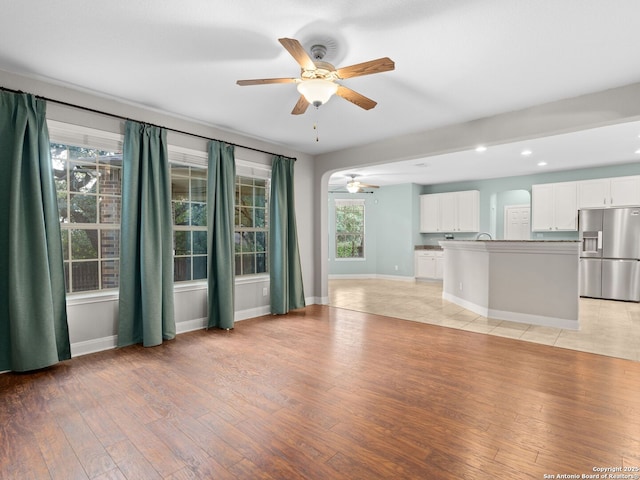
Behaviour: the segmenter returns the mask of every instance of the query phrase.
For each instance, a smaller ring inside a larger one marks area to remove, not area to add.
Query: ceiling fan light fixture
[[[358,193],[358,192],[360,188],[359,182],[351,181],[353,182],[348,182],[346,187],[348,192],[351,193]]]
[[[323,79],[311,79],[307,80],[303,80],[297,84],[298,91],[302,94],[309,103],[317,107],[327,102],[338,90],[338,86],[335,82]]]

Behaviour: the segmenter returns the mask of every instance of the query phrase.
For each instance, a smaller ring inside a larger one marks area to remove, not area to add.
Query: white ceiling
[[[640,63],[637,58],[640,5],[639,0],[270,0],[223,1],[219,0],[110,0],[97,3],[84,0],[59,0],[55,2],[3,0],[0,21],[0,69],[47,80],[149,107],[315,155],[488,116],[640,81]],[[637,161],[634,151],[640,148],[640,126],[627,124],[618,128],[612,127],[509,146],[494,146],[481,155],[471,151],[342,173],[365,173],[369,183],[426,183],[530,173],[541,159],[547,161],[549,169]],[[293,84],[240,87],[234,83],[239,79],[299,76],[299,66],[276,40],[281,37],[297,38],[306,46],[321,40],[331,46],[327,60],[339,67],[387,56],[395,61],[395,71],[340,81],[345,85],[379,102],[376,108],[367,112],[336,96],[316,111],[311,106],[305,115],[294,116],[290,113],[299,96]],[[524,146],[535,152],[526,159],[519,152]],[[405,178],[398,172],[401,165],[407,166]]]
[[[522,175],[540,174],[547,172],[640,162],[640,122],[628,122],[615,125],[500,145],[490,146],[483,152],[472,150],[360,168],[350,168],[334,173],[330,180],[330,188],[336,191],[344,189],[354,174],[359,182],[381,186],[408,183],[429,185],[469,180],[497,178]]]

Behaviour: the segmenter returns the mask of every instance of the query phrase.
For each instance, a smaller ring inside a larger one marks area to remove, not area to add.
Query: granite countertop
[[[441,246],[437,245],[415,245],[414,248],[416,250],[433,250],[442,251],[443,249]]]
[[[507,243],[534,243],[532,242],[541,243],[579,243],[579,240],[546,240],[540,239],[518,240],[495,240],[481,239],[477,240],[473,239],[462,239],[460,240],[441,240],[440,242],[446,241],[465,242],[488,242],[494,243],[498,242]]]

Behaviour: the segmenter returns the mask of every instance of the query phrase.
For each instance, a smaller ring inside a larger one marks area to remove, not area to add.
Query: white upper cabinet
[[[532,185],[532,231],[577,231],[577,197],[576,182],[563,182],[561,183]]]
[[[451,192],[436,194],[420,195],[421,212],[420,216],[421,220],[420,224],[422,233],[454,232],[479,232],[479,191],[474,190],[470,191]]]
[[[552,230],[555,224],[554,217],[554,205],[553,184],[532,185],[532,231],[545,230]]]
[[[610,195],[610,182],[606,179],[596,179],[594,180],[581,181],[577,182],[578,209],[601,208],[607,206]]]
[[[578,200],[578,209],[601,208],[631,206],[640,206],[640,176],[628,176],[624,177],[619,177],[581,181],[577,182]]]
[[[440,202],[439,221],[440,231],[447,232],[453,232],[458,230],[458,205],[457,192],[446,193],[440,194]]]
[[[480,230],[479,225],[479,191],[475,190],[467,191],[458,192],[458,208],[457,212],[458,226],[458,231],[469,232],[477,232]]]
[[[420,232],[435,232],[439,231],[439,220],[440,198],[438,195],[420,195]]]

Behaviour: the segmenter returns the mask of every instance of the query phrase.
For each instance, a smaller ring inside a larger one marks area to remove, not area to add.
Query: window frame
[[[347,198],[343,199],[334,199],[334,221],[335,229],[333,241],[334,241],[334,260],[339,262],[346,261],[366,261],[366,200],[363,198]],[[358,206],[362,207],[362,215],[361,232],[349,232],[339,231],[338,226],[338,209],[346,206]],[[341,235],[350,235],[355,236],[357,235],[362,237],[362,256],[357,257],[353,256],[349,257],[339,257],[338,254],[339,249],[338,248],[339,243],[338,238]]]
[[[102,195],[117,200],[121,210],[122,190],[122,162],[118,168],[120,173],[119,193],[104,193],[100,191],[101,184],[98,180],[95,193],[75,193],[70,187],[70,163],[95,167],[96,174],[109,163],[101,163],[99,157],[94,157],[92,161],[70,158],[68,154],[64,161],[66,186],[65,190],[66,216],[63,217],[59,210],[61,237],[63,245],[63,259],[65,270],[65,292],[68,297],[89,296],[110,296],[116,294],[119,288],[120,236],[121,222],[100,222],[100,203]],[[75,125],[47,118],[47,126],[49,134],[49,148],[51,153],[54,145],[63,145],[67,147],[77,147],[90,149],[99,152],[114,152],[122,160],[124,138],[122,134]],[[96,258],[82,259],[73,259],[69,240],[74,230],[94,230],[97,236]],[[86,195],[95,196],[96,202],[96,222],[73,223],[69,221],[70,217],[70,203],[71,195]],[[98,289],[73,290],[73,277],[74,265],[96,261]],[[118,231],[117,256],[104,255],[105,239],[103,232]],[[103,269],[107,262],[114,262],[116,267],[117,286],[103,287],[106,273]],[[55,159],[51,155],[52,167]],[[56,184],[56,195],[59,191]]]
[[[104,129],[97,129],[74,124],[64,121],[47,118],[50,143],[83,146],[100,150],[113,150],[122,151],[124,142],[123,126],[120,122]],[[169,163],[178,163],[184,166],[208,169],[208,152],[206,148],[200,149],[188,148],[168,142],[168,148]],[[89,290],[67,293],[68,304],[76,304],[92,303],[96,301],[109,301],[118,297],[118,288],[97,290]],[[237,153],[235,158],[236,168],[236,176],[251,176],[271,180],[271,164],[238,158]],[[235,285],[257,283],[268,283],[270,278],[268,273],[236,276]],[[174,291],[200,290],[206,287],[207,278],[193,281],[174,282]],[[112,227],[120,228],[120,224],[112,224]],[[268,241],[266,247],[268,253]]]
[[[192,283],[206,282],[208,275],[208,227],[206,223],[207,194],[205,189],[204,201],[194,201],[192,188],[193,180],[203,180],[206,186],[208,175],[208,168],[205,157],[204,163],[200,161],[195,162],[179,161],[172,159],[175,149],[169,146],[169,159],[170,181],[173,186],[174,178],[174,167],[181,168],[189,168],[188,175],[176,175],[176,178],[188,180],[188,199],[179,201],[174,199],[172,191],[171,205],[172,211],[172,227],[173,249],[174,273],[173,285],[181,285]],[[185,203],[189,205],[189,223],[184,225],[174,223],[175,217],[175,205],[179,203]],[[183,280],[175,280],[177,259],[186,259],[189,258],[189,279]],[[177,232],[189,232],[189,254],[177,254]],[[205,219],[204,225],[192,225],[193,204],[199,204],[204,205]],[[194,234],[198,232],[204,232],[206,245],[204,253],[194,253]],[[205,259],[204,266],[206,273],[204,277],[194,278],[195,266],[194,259]],[[192,169],[200,170],[205,174],[199,177],[192,175]]]
[[[265,228],[247,227],[239,227],[236,222],[236,210],[240,205],[234,199],[234,238],[237,233],[244,232],[265,232],[265,271],[257,273],[237,274],[234,266],[234,272],[237,284],[261,282],[270,278],[268,266],[269,262],[269,223],[271,171],[271,166],[248,161],[240,159],[236,159],[236,178],[234,184],[237,187],[238,178],[243,177],[265,181]],[[234,264],[235,266],[237,253],[234,245]],[[252,250],[254,255],[261,253],[256,250]],[[255,208],[254,204],[251,208]]]

